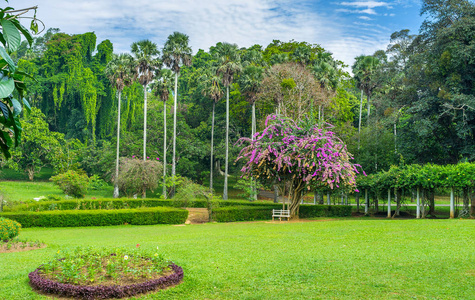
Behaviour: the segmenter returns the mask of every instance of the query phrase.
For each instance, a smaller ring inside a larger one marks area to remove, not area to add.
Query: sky
[[[258,43],[264,48],[275,39],[286,42],[292,40],[318,44],[333,54],[334,58],[342,61],[351,67],[355,57],[362,54],[369,55],[380,49],[386,49],[391,33],[407,28],[413,33],[417,33],[424,17],[419,16],[421,2],[417,0],[354,1],[286,0],[136,0],[132,1],[112,0],[10,0],[9,5],[17,9],[38,5],[37,17],[45,23],[46,28],[59,28],[63,32],[70,34],[83,33],[93,31],[97,36],[97,42],[108,39],[114,44],[114,53],[129,52],[132,42],[149,38],[161,48],[169,35],[175,31],[187,34],[194,53],[201,49],[206,51],[218,42],[236,43],[240,47],[248,47]]]

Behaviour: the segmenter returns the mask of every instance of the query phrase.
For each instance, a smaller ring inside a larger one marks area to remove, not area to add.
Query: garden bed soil
[[[201,224],[209,222],[209,214],[207,209],[205,208],[187,208],[188,212],[189,212],[187,222],[186,220],[185,224]]]
[[[0,246],[0,253],[4,253],[21,252],[33,250],[41,249],[46,247],[46,244],[42,244],[39,246],[25,246],[19,245],[23,243],[18,243],[12,244],[10,249],[8,249],[8,247],[7,243],[1,243]]]

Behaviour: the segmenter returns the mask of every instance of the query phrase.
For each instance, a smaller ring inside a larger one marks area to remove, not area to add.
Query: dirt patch
[[[0,241],[0,253],[4,253],[19,252],[34,250],[44,248],[46,247],[46,244],[42,243],[38,241],[36,242],[32,242],[19,240],[15,238],[15,239],[8,241]]]
[[[189,213],[188,218],[185,224],[201,224],[209,222],[209,217],[208,210],[205,208],[187,208],[187,209]]]

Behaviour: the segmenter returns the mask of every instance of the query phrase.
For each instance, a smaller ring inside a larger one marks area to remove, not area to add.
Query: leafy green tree
[[[132,82],[134,70],[133,65],[133,58],[128,54],[122,54],[118,55],[113,55],[112,59],[107,65],[104,72],[116,90],[118,95],[118,110],[117,133],[116,167],[115,175],[114,180],[114,188],[113,197],[118,199],[119,195],[118,181],[119,173],[119,154],[120,134],[120,130],[121,104],[122,106],[121,98],[122,92],[125,86],[129,86]]]
[[[22,119],[23,127],[24,131],[22,137],[22,143],[11,151],[12,159],[7,162],[7,164],[10,168],[23,171],[28,175],[29,180],[33,180],[35,175],[46,165],[52,162],[54,158],[62,152],[61,147],[66,144],[63,134],[56,132],[51,132],[45,120],[45,115],[38,109],[33,107],[30,113],[25,115]]]
[[[164,46],[163,51],[163,58],[165,65],[171,68],[175,75],[174,103],[174,123],[173,146],[172,169],[172,177],[176,177],[176,124],[177,98],[178,90],[177,92],[178,77],[180,70],[183,65],[188,67],[191,63],[192,57],[192,51],[188,44],[189,42],[189,37],[185,34],[179,32],[175,32],[169,36]]]
[[[145,161],[147,158],[146,150],[147,132],[147,88],[149,83],[154,79],[156,72],[160,69],[161,65],[161,61],[156,57],[160,54],[156,44],[148,40],[143,40],[138,42],[134,42],[131,46],[131,50],[135,58],[136,76],[139,83],[143,86],[144,96],[144,123],[143,146],[143,160]],[[143,190],[142,197],[145,198],[146,196],[146,190],[145,186]]]
[[[229,86],[232,84],[235,74],[240,72],[242,68],[241,63],[240,55],[236,44],[222,43],[218,43],[216,47],[215,57],[217,61],[217,68],[216,70],[217,74],[222,76],[222,83],[226,88],[226,141],[225,168],[223,197],[224,201],[228,199],[228,172],[229,140]]]

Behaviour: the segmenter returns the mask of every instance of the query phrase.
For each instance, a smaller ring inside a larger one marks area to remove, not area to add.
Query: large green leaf
[[[22,99],[23,103],[23,104],[25,108],[28,112],[31,112],[31,107],[28,100],[25,98]]]
[[[11,95],[15,87],[14,81],[13,78],[3,75],[5,74],[0,73],[0,98],[5,98]]]
[[[14,72],[16,68],[16,66],[15,64],[5,49],[6,48],[4,48],[0,46],[0,54],[4,60],[8,63],[9,66],[11,71]]]
[[[24,35],[28,42],[30,46],[31,46],[33,42],[33,38],[30,32],[22,25],[21,24],[18,20],[14,19],[15,20],[11,20],[18,30]]]
[[[20,44],[21,40],[21,36],[19,31],[13,23],[13,22],[9,20],[3,19],[4,20],[0,20],[0,23],[2,27],[3,31],[3,35],[7,43],[7,48],[10,53],[16,51],[18,48]]]
[[[13,114],[15,117],[19,115],[20,114],[22,110],[22,106],[20,102],[17,99],[13,98],[11,100],[13,108]]]
[[[3,114],[5,118],[5,122],[1,122],[3,123],[7,123],[8,119],[9,121],[10,115],[10,111],[8,107],[5,103],[1,102],[0,103],[0,110]]]

